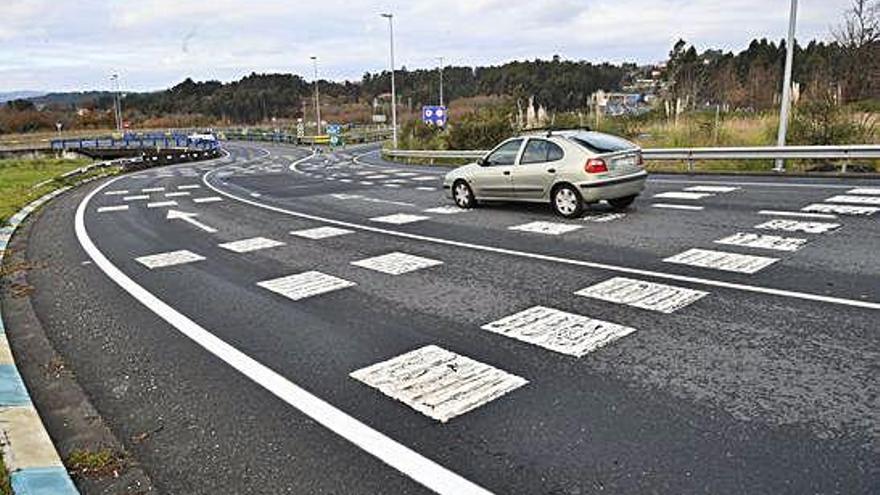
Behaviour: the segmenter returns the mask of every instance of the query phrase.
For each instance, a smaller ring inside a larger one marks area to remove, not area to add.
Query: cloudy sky
[[[787,28],[789,0],[415,0],[403,1],[201,0],[3,0],[0,9],[0,90],[83,90],[108,88],[110,73],[118,72],[126,90],[163,89],[185,78],[231,80],[253,72],[290,72],[311,75],[310,55],[320,56],[321,77],[331,79],[359,79],[365,71],[380,71],[388,65],[388,25],[377,13],[394,12],[397,62],[410,68],[435,66],[438,56],[455,65],[495,64],[516,59],[550,58],[555,53],[572,60],[653,62],[664,60],[673,42],[681,36],[701,49],[714,47],[738,51],[754,37],[782,38]],[[851,0],[800,0],[798,39],[826,39]]]

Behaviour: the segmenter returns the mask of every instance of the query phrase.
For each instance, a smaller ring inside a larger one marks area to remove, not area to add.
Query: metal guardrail
[[[181,148],[205,150],[217,148],[217,142],[198,140],[191,140],[188,136],[179,134],[171,135],[127,135],[120,138],[112,136],[108,137],[61,139],[51,140],[51,150],[89,150],[144,149],[162,149]]]
[[[690,167],[697,160],[764,160],[787,159],[828,159],[839,160],[862,159],[880,159],[880,145],[840,145],[836,146],[734,147],[708,148],[650,148],[642,150],[644,159],[651,161],[687,161]],[[488,150],[383,150],[384,155],[393,158],[410,158],[434,160],[479,159],[487,154]]]

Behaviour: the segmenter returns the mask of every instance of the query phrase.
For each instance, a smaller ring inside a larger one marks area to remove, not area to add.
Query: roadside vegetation
[[[9,477],[9,474],[2,455],[0,455],[0,495],[12,495],[11,481]]]
[[[59,187],[65,185],[64,181],[55,179],[62,174],[89,164],[93,160],[80,158],[72,159],[40,157],[36,158],[26,158],[4,159],[0,160],[0,225],[5,224],[7,219],[27,204],[45,194]],[[46,180],[50,182],[37,186]],[[84,178],[80,176],[77,180]]]

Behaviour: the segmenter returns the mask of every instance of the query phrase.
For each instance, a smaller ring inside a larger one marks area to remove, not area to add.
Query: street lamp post
[[[317,57],[315,56],[310,57],[313,62],[314,68],[315,99],[316,114],[317,122],[317,135],[321,135],[321,122],[319,86],[318,72]]]
[[[387,13],[381,14],[381,16],[388,19],[389,23],[390,43],[391,84],[391,91],[392,105],[391,103],[392,115],[393,138],[392,140],[393,148],[397,150],[398,144],[397,113],[396,109],[397,103],[396,97],[395,76],[394,46],[393,23],[393,14]]]
[[[116,126],[117,133],[122,131],[122,119],[121,104],[119,92],[119,78],[118,74],[111,74],[111,81],[113,81],[114,101],[114,115]]]
[[[791,82],[795,39],[796,23],[798,0],[791,0],[791,5],[788,34],[786,44],[786,56],[780,116],[780,121],[778,130],[777,145],[781,147],[785,145],[791,105]],[[782,159],[776,159],[774,171],[779,172],[784,172],[785,168],[785,161]]]
[[[439,65],[440,86],[439,95],[439,106],[443,107],[444,103],[444,88],[443,83],[444,57],[438,57]]]

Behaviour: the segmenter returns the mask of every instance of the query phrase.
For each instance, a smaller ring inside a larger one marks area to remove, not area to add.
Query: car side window
[[[564,154],[561,148],[554,143],[543,139],[530,139],[523,153],[520,164],[529,164],[549,162],[560,160],[563,158]]]
[[[517,155],[522,143],[522,139],[516,139],[505,143],[498,148],[486,158],[487,165],[495,166],[514,165]]]

